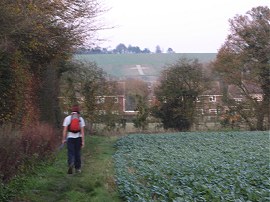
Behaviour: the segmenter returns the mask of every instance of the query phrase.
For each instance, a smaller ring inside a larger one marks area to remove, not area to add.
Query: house
[[[196,104],[197,114],[200,116],[208,117],[209,121],[210,121],[217,115],[221,113],[223,104],[222,100],[223,96],[221,92],[221,86],[220,82],[217,81],[213,83],[213,84],[209,89],[205,91],[200,95],[196,98]]]
[[[112,95],[108,96],[96,96],[97,112],[100,115],[105,115],[109,112],[116,115],[119,115],[121,118],[122,123],[124,124],[127,122],[131,122],[138,112],[136,111],[127,111],[126,108],[125,104],[126,100],[125,95]]]
[[[234,110],[237,106],[242,105],[244,111],[249,111],[255,106],[256,102],[261,102],[263,99],[263,93],[261,88],[257,85],[248,81],[242,83],[242,90],[235,85],[230,85],[224,86],[220,81],[215,81],[211,87],[196,98],[196,103],[197,117],[196,115],[197,124],[206,125],[210,125],[216,127],[218,126],[216,124],[224,123],[229,124],[233,127],[235,126],[235,123],[243,124],[241,117],[237,110]],[[224,102],[225,96],[226,94],[226,99],[230,99],[230,102]]]
[[[263,92],[261,88],[257,85],[248,81],[244,82],[243,82],[242,86],[245,91],[245,95],[242,90],[241,92],[238,86],[233,85],[229,85],[228,88],[228,97],[235,100],[237,102],[243,102],[248,100],[248,99],[261,102],[263,98]]]
[[[97,110],[99,115],[106,114],[108,110],[109,111],[113,114],[123,114],[125,110],[125,96],[123,95],[105,95],[103,96],[96,96],[95,98],[97,106]]]

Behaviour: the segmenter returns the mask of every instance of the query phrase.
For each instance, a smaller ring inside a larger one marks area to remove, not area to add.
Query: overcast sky
[[[138,46],[142,49],[147,48],[154,52],[157,45],[166,52],[168,48],[172,48],[176,53],[216,53],[221,46],[229,33],[229,24],[228,20],[239,14],[243,15],[253,7],[262,6],[266,6],[270,7],[270,0],[165,0],[101,0],[110,10],[101,17],[104,23],[109,26],[116,26],[116,28],[99,32],[99,37],[107,40],[99,46],[114,49],[120,43],[127,45]]]

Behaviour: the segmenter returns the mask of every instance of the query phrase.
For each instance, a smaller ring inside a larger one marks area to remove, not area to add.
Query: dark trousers
[[[81,137],[77,138],[68,138],[67,142],[68,156],[68,165],[71,166],[75,165],[75,169],[80,169],[81,167],[81,147],[82,141]]]

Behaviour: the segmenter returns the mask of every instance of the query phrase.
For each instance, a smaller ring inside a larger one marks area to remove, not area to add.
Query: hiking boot
[[[70,167],[69,165],[68,172],[66,173],[71,174],[73,173],[73,166],[71,165]]]
[[[81,169],[76,169],[75,172],[77,173],[81,173]]]

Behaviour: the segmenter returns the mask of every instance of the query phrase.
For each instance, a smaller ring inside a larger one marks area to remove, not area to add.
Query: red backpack
[[[77,133],[81,131],[80,124],[80,115],[77,113],[73,113],[71,116],[71,120],[69,125],[68,126],[68,131],[73,133]]]

